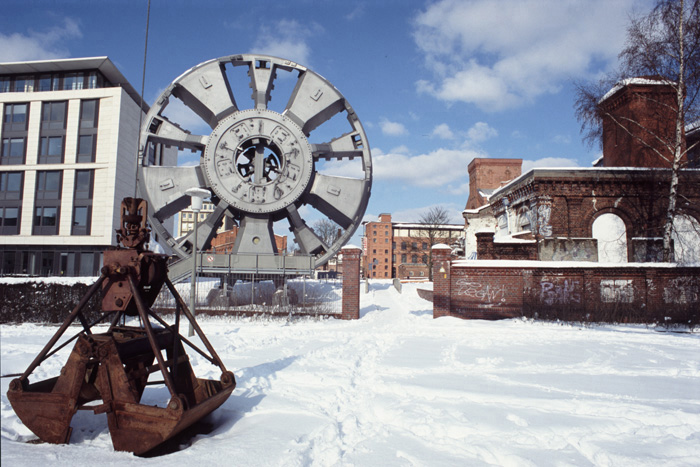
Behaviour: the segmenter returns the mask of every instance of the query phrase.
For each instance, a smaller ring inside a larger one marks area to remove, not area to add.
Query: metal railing
[[[207,252],[197,252],[197,273],[204,275],[229,275],[266,274],[290,276],[307,275],[312,275],[315,268],[315,257],[310,255],[291,256],[264,254],[227,254]],[[190,277],[192,273],[192,258],[180,259],[169,264],[169,278],[174,283]]]

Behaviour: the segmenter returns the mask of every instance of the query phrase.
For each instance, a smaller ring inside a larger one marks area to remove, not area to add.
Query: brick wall
[[[529,241],[506,243],[494,243],[494,232],[476,232],[477,244],[477,258],[485,260],[491,259],[508,260],[538,260],[538,250],[537,243],[533,241]]]
[[[667,265],[631,264],[611,266],[583,263],[579,266],[562,266],[552,262],[524,261],[520,263],[492,261],[485,262],[447,261],[446,273],[434,281],[434,317],[453,316],[468,319],[499,319],[523,316],[554,320],[579,321],[700,324],[700,267],[672,267]]]

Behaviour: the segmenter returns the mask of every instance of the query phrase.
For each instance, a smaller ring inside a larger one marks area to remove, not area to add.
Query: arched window
[[[606,213],[599,216],[594,222],[592,228],[593,238],[598,239],[598,258],[599,262],[614,263],[623,263],[627,262],[627,244],[625,224],[619,216],[611,213]]]
[[[700,262],[700,224],[694,217],[683,214],[675,217],[673,223],[673,231],[672,236],[674,244],[674,254],[676,262],[685,264],[692,263],[696,263]]]

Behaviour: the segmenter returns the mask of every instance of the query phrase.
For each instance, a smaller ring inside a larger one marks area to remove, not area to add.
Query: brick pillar
[[[355,246],[344,246],[341,250],[343,256],[342,267],[343,283],[342,306],[342,312],[341,319],[359,319],[360,303],[360,258],[362,250]]]
[[[477,259],[482,260],[495,259],[494,244],[494,232],[482,232],[484,231],[475,233],[477,244]]]
[[[433,317],[449,316],[450,312],[450,262],[451,248],[443,244],[437,244],[432,247],[433,267]]]

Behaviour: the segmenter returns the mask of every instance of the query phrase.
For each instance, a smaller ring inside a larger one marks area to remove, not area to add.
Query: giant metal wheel
[[[138,184],[140,196],[149,202],[149,220],[154,231],[178,257],[185,258],[191,256],[193,231],[181,238],[175,238],[173,217],[190,205],[190,197],[184,193],[194,187],[209,189],[215,209],[199,227],[197,235],[198,250],[208,249],[212,238],[227,215],[240,227],[232,253],[277,254],[274,232],[278,228],[276,222],[286,220],[302,253],[315,256],[317,266],[325,263],[346,244],[361,222],[369,199],[371,187],[371,158],[367,137],[355,112],[340,92],[324,78],[303,66],[287,60],[264,55],[234,55],[204,62],[187,71],[165,89],[149,112],[142,129],[139,153]],[[195,135],[186,129],[180,112],[168,113],[166,109],[176,98],[212,129],[210,135]],[[163,165],[161,148],[170,146],[200,153],[198,166]],[[333,242],[325,242],[304,219],[307,215],[334,222],[342,233]],[[252,102],[248,109],[234,93],[235,72],[247,70],[245,82],[252,90]],[[279,103],[277,87],[290,89],[286,106],[278,112],[269,107],[272,98]]]

